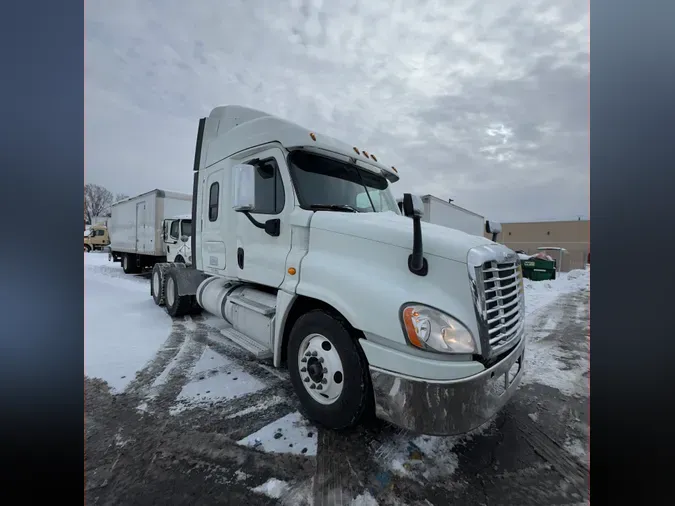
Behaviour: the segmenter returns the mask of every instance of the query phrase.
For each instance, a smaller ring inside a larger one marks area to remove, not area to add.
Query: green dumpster
[[[533,281],[552,280],[556,278],[556,262],[553,260],[548,260],[535,257],[521,260],[523,275],[523,277]]]

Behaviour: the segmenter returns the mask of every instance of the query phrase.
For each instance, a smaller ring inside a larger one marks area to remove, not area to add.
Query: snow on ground
[[[238,444],[245,446],[252,447],[265,452],[301,454],[307,456],[315,456],[317,452],[317,429],[309,424],[299,412],[293,412],[267,425],[256,432],[251,434],[240,440]]]
[[[563,394],[569,396],[588,396],[588,379],[582,375],[589,370],[589,357],[588,348],[581,353],[563,349],[554,341],[545,341],[541,342],[528,342],[525,359],[525,365],[526,369],[520,384],[538,383],[558,390]]]
[[[526,318],[545,306],[553,302],[562,295],[585,289],[590,289],[590,268],[584,270],[577,269],[566,273],[558,273],[556,280],[546,281],[537,281],[525,280],[525,296]]]
[[[473,437],[488,432],[494,424],[490,421],[467,434],[459,436],[444,437],[440,436],[420,436],[401,430],[377,449],[375,457],[382,467],[396,474],[401,475],[424,482],[446,479],[454,473],[458,465],[458,456],[452,451],[457,444],[469,442]]]
[[[192,380],[183,387],[177,398],[177,405],[170,412],[174,414],[204,404],[209,404],[215,401],[231,400],[264,389],[267,385],[246,372],[227,358],[214,352],[211,348],[207,347],[199,360],[195,365],[191,373]]]
[[[563,308],[548,305],[563,295],[583,290],[590,289],[590,270],[576,270],[560,274],[556,280],[532,282],[526,279],[525,286],[527,351],[525,357],[525,372],[521,384],[536,383],[558,389],[561,393],[571,396],[588,395],[588,379],[582,375],[589,370],[590,337],[586,336],[585,341],[581,339],[576,340],[578,348],[569,347],[563,348],[558,340],[545,338],[555,332],[564,321]],[[582,323],[588,319],[588,307],[578,306],[575,316],[576,322]],[[549,314],[542,314],[542,310],[549,306]],[[531,327],[537,321],[536,329]]]
[[[88,253],[85,258],[85,375],[106,380],[113,391],[122,392],[138,371],[154,358],[171,332],[172,320],[165,312],[156,307],[149,293],[148,280],[124,274],[119,264],[108,262],[108,254]],[[386,470],[423,480],[442,479],[452,475],[458,464],[453,448],[459,443],[489,429],[489,423],[465,437],[415,437],[403,431],[395,435],[377,450],[378,459]],[[246,372],[231,360],[207,346],[190,373],[190,380],[183,388],[172,411],[176,412],[216,400],[228,400],[258,391],[269,386]],[[588,353],[571,356],[560,348],[554,340],[538,340],[540,336],[528,327],[528,341],[526,357],[526,373],[522,383],[535,382],[554,387],[569,395],[583,394],[587,381],[580,374],[588,369]],[[562,309],[553,307],[547,315],[540,312],[563,295],[590,288],[590,269],[559,274],[557,280],[536,282],[525,280],[526,316],[529,326],[536,318],[541,336],[556,330],[561,322]],[[285,416],[242,439],[237,443],[266,452],[303,454],[312,457],[317,451],[317,429],[311,426],[296,412]],[[234,418],[265,409],[285,401],[281,396],[271,396],[229,417]],[[254,490],[274,498],[288,489],[287,483],[271,480]],[[571,441],[566,444],[570,452],[583,459],[584,451],[578,442]],[[580,307],[574,317],[579,324],[587,319],[587,309]],[[159,384],[165,381],[171,366],[155,382]],[[188,331],[197,326],[187,318],[184,324]],[[368,497],[361,498],[368,505]]]
[[[278,503],[284,506],[308,506],[314,504],[313,495],[313,479],[298,483],[290,483],[274,478],[270,478],[264,483],[257,487],[250,489],[255,493],[279,500]],[[376,506],[378,503],[372,503]]]
[[[564,444],[564,448],[581,462],[585,464],[588,463],[587,451],[586,447],[587,447],[588,442],[577,439],[568,438]]]
[[[277,395],[273,396],[262,401],[242,410],[227,416],[228,419],[238,418],[249,414],[254,412],[263,411],[268,409],[274,406],[286,401],[286,399]]]
[[[287,482],[275,478],[271,478],[263,484],[259,486],[252,489],[252,491],[256,493],[265,495],[271,498],[278,499],[285,493],[289,490],[290,486]]]
[[[84,253],[85,300],[84,304],[85,328],[84,348],[85,356],[85,375],[92,378],[100,378],[107,382],[113,391],[120,392],[134,379],[136,372],[143,368],[147,362],[153,359],[169,335],[172,324],[171,318],[163,311],[158,310],[149,294],[148,281],[124,274],[119,263],[108,262],[108,255],[100,253]]]
[[[351,506],[378,506],[378,503],[368,491],[366,491],[355,498],[351,501]]]

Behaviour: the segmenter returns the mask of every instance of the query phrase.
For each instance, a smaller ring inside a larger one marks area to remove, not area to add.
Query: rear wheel
[[[329,428],[338,430],[353,427],[374,414],[374,406],[371,382],[367,362],[348,323],[341,317],[322,310],[314,310],[300,317],[294,325],[289,337],[288,348],[288,367],[292,383],[301,403],[302,410],[307,418]]]
[[[136,260],[135,255],[130,254],[126,253],[122,257],[122,265],[123,271],[127,274],[132,274],[137,273],[138,270],[136,264]]]
[[[188,295],[180,295],[178,289],[178,282],[176,273],[173,269],[169,269],[165,276],[165,306],[168,314],[173,317],[181,317],[192,312],[192,303],[194,296]]]
[[[166,288],[165,283],[166,273],[170,266],[170,264],[164,263],[158,263],[153,266],[150,286],[151,290],[151,295],[154,301],[158,306],[162,306],[165,304],[166,294]]]

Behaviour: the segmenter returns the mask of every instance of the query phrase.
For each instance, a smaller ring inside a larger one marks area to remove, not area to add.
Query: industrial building
[[[497,240],[513,250],[520,250],[528,254],[535,254],[538,247],[558,247],[567,250],[561,257],[560,264],[560,269],[563,273],[573,269],[585,268],[589,261],[590,247],[590,220],[575,220],[569,221],[502,223],[502,230]],[[547,253],[557,260],[557,253]],[[485,237],[491,238],[486,232]]]

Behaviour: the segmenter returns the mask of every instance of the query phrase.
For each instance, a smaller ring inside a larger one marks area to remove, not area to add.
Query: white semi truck
[[[172,262],[184,264],[190,264],[192,260],[191,245],[189,238],[192,234],[191,195],[157,189],[116,202],[112,207],[108,227],[110,238],[110,260],[121,262],[125,273],[138,273],[160,262]]]
[[[524,291],[518,257],[512,250],[479,236],[422,222],[423,206],[420,197],[404,194],[402,216],[389,186],[399,179],[397,169],[382,164],[370,153],[257,110],[236,106],[217,107],[199,122],[194,167],[192,267],[165,263],[154,265],[151,283],[156,300],[173,318],[204,310],[227,321],[226,336],[261,359],[270,359],[275,367],[285,366],[306,417],[333,430],[351,427],[372,414],[403,428],[424,434],[447,435],[467,432],[491,419],[512,396],[522,378],[524,363]]]

